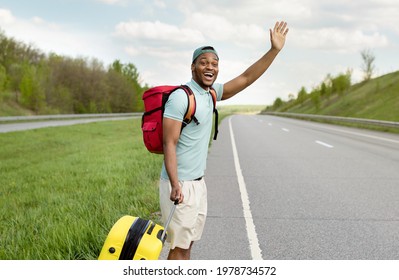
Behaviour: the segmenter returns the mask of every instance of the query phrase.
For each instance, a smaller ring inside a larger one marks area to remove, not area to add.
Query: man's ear
[[[192,73],[195,69],[195,65],[193,62],[191,65],[191,71]]]

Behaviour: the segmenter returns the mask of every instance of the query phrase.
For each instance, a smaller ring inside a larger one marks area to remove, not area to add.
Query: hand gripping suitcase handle
[[[170,213],[166,223],[164,227],[163,234],[162,232],[161,240],[164,240],[167,229],[170,223],[176,208],[177,204],[178,204],[178,200],[175,200],[174,205],[173,205]]]

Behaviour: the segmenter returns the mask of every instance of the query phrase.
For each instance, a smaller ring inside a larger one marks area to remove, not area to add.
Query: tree
[[[273,104],[273,109],[277,109],[283,105],[283,102],[281,98],[279,97],[277,98],[276,98]]]
[[[45,105],[45,94],[42,88],[41,83],[41,79],[39,69],[33,65],[26,63],[23,66],[23,70],[24,72],[21,81],[19,85],[19,89],[21,93],[21,104],[34,111],[39,112]]]
[[[320,99],[321,93],[320,89],[316,88],[310,92],[310,97],[312,102],[314,106],[316,111],[318,111],[320,108],[320,103],[321,103]]]
[[[110,69],[111,69],[117,72],[118,73],[122,73],[123,64],[119,61],[121,60],[115,60],[110,67]]]
[[[306,100],[308,98],[308,94],[305,87],[303,86],[302,85],[300,92],[299,90],[297,97],[297,101],[295,101],[299,104],[303,104]]]
[[[5,88],[6,83],[7,79],[7,75],[6,70],[4,66],[0,64],[0,95],[1,97],[1,93]]]
[[[351,80],[352,70],[348,69],[346,73],[344,74],[340,74],[336,77],[331,79],[332,85],[332,92],[334,93],[338,93],[338,95],[342,96],[347,89],[351,86]]]
[[[141,99],[142,94],[147,86],[141,86],[140,75],[137,68],[133,63],[122,64],[120,60],[116,60],[106,69],[98,59],[94,58],[90,60],[86,58],[73,58],[62,56],[52,53],[46,55],[32,46],[7,38],[0,28],[0,98],[4,97],[5,93],[15,96],[14,100],[19,105],[38,113],[54,112],[59,113],[83,113],[122,112],[143,111],[143,103]]]
[[[368,49],[361,51],[361,55],[363,60],[362,69],[364,73],[364,81],[369,81],[374,73],[375,66],[374,63],[375,59],[375,55]]]

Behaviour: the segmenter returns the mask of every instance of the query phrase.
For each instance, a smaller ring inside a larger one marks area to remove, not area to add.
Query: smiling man
[[[187,84],[194,93],[196,101],[196,109],[195,116],[199,123],[191,122],[182,130],[182,124],[188,105],[187,95],[180,89],[171,94],[165,106],[163,121],[164,162],[162,167],[160,185],[160,204],[164,223],[172,208],[172,202],[178,200],[178,205],[168,229],[168,240],[171,244],[168,259],[189,259],[193,242],[200,239],[204,228],[207,211],[207,192],[204,177],[209,141],[212,128],[213,104],[210,88],[215,89],[217,96],[217,100],[224,100],[230,98],[247,87],[255,81],[266,71],[285,44],[285,40],[288,30],[286,22],[277,22],[270,32],[271,47],[269,51],[240,75],[224,84],[215,83],[219,70],[219,56],[215,49],[210,46],[200,47],[194,51],[191,65],[192,79]]]

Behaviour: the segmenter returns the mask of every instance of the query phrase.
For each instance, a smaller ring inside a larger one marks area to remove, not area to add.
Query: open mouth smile
[[[205,72],[204,75],[207,80],[212,80],[214,76],[214,74],[210,72]]]

